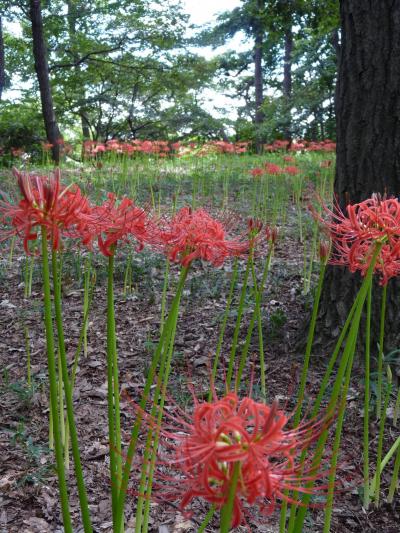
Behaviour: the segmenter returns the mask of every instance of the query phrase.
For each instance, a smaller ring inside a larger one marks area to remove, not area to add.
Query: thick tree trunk
[[[340,7],[342,29],[338,79],[336,95],[337,135],[337,161],[335,181],[335,191],[340,205],[344,208],[346,203],[362,201],[376,192],[399,196],[400,192],[400,0],[381,0],[377,2],[367,2],[363,0],[341,0]],[[338,332],[335,326],[343,323],[360,283],[358,277],[338,267],[330,267],[327,273],[322,302],[322,322],[329,337]],[[400,283],[392,278],[388,285],[388,305],[386,327],[387,348],[399,346],[400,334]],[[379,297],[373,301],[375,316],[379,310]],[[379,319],[374,319],[375,343]],[[375,295],[381,290],[376,287]]]
[[[292,63],[293,41],[293,34],[290,20],[289,26],[285,33],[284,44],[284,58],[283,81],[282,89],[285,105],[286,121],[284,127],[284,133],[285,139],[291,141],[292,137],[291,122],[291,107],[292,85]]]
[[[4,46],[4,42],[2,28],[2,20],[0,16],[0,99],[1,101],[3,91],[5,87],[5,61]]]
[[[399,195],[400,189],[400,0],[381,0],[377,2],[366,2],[362,0],[341,0],[342,41],[337,90],[337,165],[335,184],[335,190],[342,204],[348,196],[351,202],[361,201],[375,192]]]
[[[55,163],[58,164],[60,159],[60,146],[59,141],[61,137],[55,114],[49,76],[47,53],[44,34],[40,0],[30,0],[30,17],[32,28],[33,50],[35,69],[37,76],[39,85],[43,117],[47,138],[52,145],[52,156]]]
[[[263,13],[265,6],[265,0],[257,0],[258,17],[255,18],[254,31],[254,75],[255,97],[255,117],[254,121],[256,133],[256,149],[259,154],[262,150],[263,141],[261,129],[264,116],[262,109],[263,99],[263,82],[262,65],[264,34],[264,30],[262,20],[260,15]]]

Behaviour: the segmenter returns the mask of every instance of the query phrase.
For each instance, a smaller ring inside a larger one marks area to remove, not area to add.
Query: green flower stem
[[[88,257],[87,257],[85,261],[84,282],[83,312],[85,316],[89,305],[90,282],[92,254],[90,253]],[[86,320],[84,325],[83,342],[83,348],[84,356],[87,357],[88,353],[87,333],[88,331],[88,320]]]
[[[352,368],[356,341],[358,334],[362,311],[372,279],[374,268],[383,243],[378,242],[375,247],[367,273],[360,288],[356,299],[356,303],[346,343],[340,363],[328,406],[326,411],[329,413],[334,409],[339,397],[345,372],[348,367]],[[304,521],[307,511],[307,507],[311,498],[311,494],[307,494],[302,498],[303,506],[297,510],[297,514],[295,517],[296,509],[293,505],[292,509],[288,531],[290,533],[302,533]],[[325,442],[327,438],[328,432],[324,431],[317,444],[317,449],[321,442]],[[315,405],[311,416],[315,416],[318,411]],[[323,397],[319,394],[317,398],[317,402],[321,402]],[[313,466],[318,469],[319,463],[314,461]],[[301,457],[302,462],[305,458],[306,450]],[[312,482],[306,487],[313,487]]]
[[[199,527],[197,533],[203,533],[213,517],[215,513],[216,508],[214,504],[213,504],[205,517],[203,521]]]
[[[312,235],[311,248],[310,259],[308,268],[306,288],[305,293],[308,294],[311,284],[311,279],[313,271],[314,260],[317,250],[318,225],[318,223],[314,221]]]
[[[300,382],[298,395],[296,412],[295,414],[293,423],[295,428],[299,424],[302,414],[302,408],[304,400],[308,372],[315,332],[316,323],[318,314],[320,300],[324,279],[326,267],[326,261],[322,261],[317,288],[313,304],[310,326],[308,333],[307,341],[304,360]]]
[[[148,436],[152,445],[152,452],[147,484],[145,506],[143,520],[143,533],[147,533],[148,529],[150,510],[150,500],[157,455],[162,419],[169,377],[171,369],[171,365],[178,318],[178,309],[172,327],[171,336],[168,344],[165,345],[166,359],[164,363],[164,356],[160,362],[160,368],[157,385],[153,401],[153,409],[151,414],[154,418],[158,409],[158,414],[156,422],[156,431],[154,436],[152,436],[153,431],[151,429]],[[144,457],[144,463],[147,463],[147,457]],[[161,384],[162,380],[162,390],[160,390]],[[159,402],[160,391],[161,397]]]
[[[167,289],[168,291],[169,280],[170,262],[168,258],[167,257],[164,276],[163,289],[162,293],[161,306],[160,332],[161,335],[164,326],[166,309]]]
[[[222,322],[219,334],[216,350],[212,371],[211,380],[210,379],[211,387],[208,396],[209,403],[212,399],[213,394],[212,389],[215,383],[223,341],[230,310],[232,302],[235,289],[237,284],[238,266],[238,258],[235,258],[234,263],[230,287]]]
[[[11,266],[13,261],[13,257],[15,245],[16,239],[16,235],[13,235],[12,239],[11,240],[10,250],[9,255],[8,264],[10,268]]]
[[[234,367],[235,357],[237,349],[239,335],[240,331],[241,321],[244,309],[245,300],[248,282],[249,274],[252,267],[251,267],[253,260],[253,253],[251,249],[248,259],[244,276],[243,283],[238,308],[238,312],[234,331],[233,335],[232,344],[229,361],[227,374],[226,379],[226,388],[228,392],[230,389],[231,383]]]
[[[84,336],[85,328],[89,318],[89,315],[93,298],[94,291],[95,285],[95,276],[93,276],[93,279],[89,294],[88,305],[84,313],[83,319],[77,346],[74,356],[74,360],[72,368],[71,377],[71,386],[73,391],[75,382],[77,369],[78,368],[79,356],[81,352],[84,340]]]
[[[169,342],[171,338],[171,331],[178,312],[183,289],[190,266],[182,269],[178,285],[176,294],[174,298],[158,344],[155,350],[144,388],[141,400],[139,406],[139,410],[135,424],[132,430],[124,465],[116,510],[114,530],[115,533],[120,533],[123,522],[124,509],[131,468],[136,448],[139,433],[142,421],[142,417],[141,413],[145,408],[150,392],[161,356]]]
[[[363,505],[364,509],[368,510],[370,500],[369,483],[369,414],[370,392],[370,340],[371,318],[372,290],[372,283],[368,291],[367,300],[366,334],[365,359],[365,380],[364,403],[363,437],[363,476],[364,482]]]
[[[113,278],[114,272],[114,250],[108,261],[107,313],[107,379],[108,387],[107,391],[108,407],[109,442],[110,464],[110,474],[112,498],[113,522],[115,526],[115,520],[118,495],[118,482],[121,478],[122,470],[121,440],[120,419],[120,397],[118,375],[118,367],[116,342]]]
[[[383,285],[382,296],[380,318],[380,330],[379,341],[378,364],[378,370],[377,391],[376,414],[377,420],[381,416],[382,404],[382,384],[383,362],[383,352],[384,338],[385,318],[387,298],[387,285]]]
[[[255,305],[252,317],[249,325],[241,355],[238,369],[235,381],[235,392],[237,392],[240,383],[247,358],[256,319],[259,325],[261,321],[261,303],[267,277],[270,268],[273,246],[271,242],[271,247],[266,260],[264,267],[261,281],[258,287],[256,274],[254,266],[254,261],[251,262],[251,267],[255,296]],[[263,387],[265,393],[265,368],[261,374],[264,378]],[[261,329],[261,337],[262,335],[262,327]]]
[[[340,403],[336,426],[335,435],[332,451],[331,466],[328,481],[328,491],[325,511],[323,533],[330,533],[330,528],[333,509],[335,482],[335,480],[342,433],[346,407],[347,395],[350,383],[354,354],[356,346],[357,336],[351,341],[353,342],[351,360],[348,365],[346,373],[345,381],[342,392],[342,399]]]
[[[50,287],[50,277],[47,246],[47,233],[46,229],[43,225],[41,229],[42,251],[42,266],[43,280],[44,302],[44,317],[46,336],[47,357],[49,381],[50,393],[50,406],[52,418],[56,462],[59,487],[61,508],[65,533],[73,533],[69,506],[68,493],[66,481],[61,438],[58,417],[57,394],[57,380],[55,359],[54,340],[52,317],[52,309]]]
[[[380,415],[380,420],[378,442],[377,452],[376,469],[376,482],[374,498],[375,506],[379,507],[380,492],[381,472],[382,455],[383,449],[383,444],[385,423],[387,415],[386,415],[391,393],[392,387],[392,376],[391,371],[389,366],[388,369],[388,384],[382,413]]]
[[[315,295],[307,341],[303,366],[301,375],[298,395],[297,400],[297,406],[293,421],[293,426],[297,427],[300,421],[302,413],[302,408],[304,400],[306,384],[311,353],[315,332],[316,323],[318,314],[320,298],[325,274],[327,261],[325,260],[321,262],[321,266],[318,283]],[[287,502],[283,500],[280,515],[280,533],[284,532],[286,525]]]
[[[87,496],[80,457],[78,437],[75,423],[73,406],[72,389],[68,371],[62,318],[61,285],[58,273],[57,254],[53,249],[52,256],[52,266],[54,293],[54,301],[59,349],[59,359],[62,375],[67,413],[68,427],[71,440],[71,445],[78,490],[79,500],[81,509],[83,525],[85,533],[91,533],[93,530],[91,522]],[[63,418],[64,415],[62,411],[59,415]],[[68,453],[68,447],[65,452]]]
[[[132,256],[129,252],[126,262],[124,277],[123,294],[124,298],[126,298],[127,292],[131,292],[131,280],[132,276],[131,272],[132,268]]]
[[[53,420],[52,411],[50,407],[49,414],[49,448],[50,450],[54,450],[54,437]]]
[[[27,362],[27,384],[30,389],[32,383],[31,380],[31,355],[30,344],[29,331],[27,326],[25,324],[24,328],[25,344],[26,348]]]
[[[370,390],[370,383],[371,339],[371,316],[372,294],[372,284],[371,282],[367,297],[367,316],[365,338],[365,370],[364,411],[363,459],[364,464],[363,468],[364,480],[364,501],[363,503],[364,509],[368,510],[370,498],[369,485],[369,405],[371,393]]]
[[[400,388],[399,386],[397,393],[393,416],[393,424],[396,428],[397,426],[397,422],[400,410]]]
[[[264,290],[271,264],[273,254],[274,250],[274,245],[273,241],[270,241],[270,245],[266,261],[264,267],[261,283],[259,290],[259,297],[256,303],[257,320],[259,343],[260,370],[261,390],[264,401],[266,398],[266,383],[265,368],[264,345],[262,326],[261,304]]]
[[[59,412],[59,419],[61,439],[64,447],[65,447],[65,421],[64,398],[64,392],[63,385],[61,363],[60,352],[58,349],[57,365],[57,369],[58,377],[57,375],[58,390]],[[68,470],[68,464],[65,464],[66,469]]]
[[[228,533],[230,529],[232,520],[233,507],[238,484],[241,464],[239,460],[235,463],[234,463],[230,486],[229,487],[228,499],[225,505],[221,508],[220,527],[220,533]]]
[[[397,452],[393,469],[392,476],[387,500],[388,504],[393,502],[394,495],[398,485],[399,472],[400,468],[400,436],[399,436],[385,457],[381,464],[381,472],[394,453],[397,449]]]

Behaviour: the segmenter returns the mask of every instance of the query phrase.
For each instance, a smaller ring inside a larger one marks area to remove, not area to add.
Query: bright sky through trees
[[[231,10],[241,5],[241,0],[183,0],[182,2],[184,9],[190,16],[189,24],[206,25],[214,22],[220,13]],[[211,114],[219,116],[222,110],[226,111],[221,113],[230,116],[230,118],[236,118],[236,113],[235,108],[244,102],[233,99],[209,89],[204,89],[203,94],[205,99],[204,106]],[[196,52],[208,58],[210,58],[225,50],[232,49],[239,50],[245,47],[243,40],[244,36],[238,33],[227,46],[217,48],[214,52],[211,47],[196,48]]]

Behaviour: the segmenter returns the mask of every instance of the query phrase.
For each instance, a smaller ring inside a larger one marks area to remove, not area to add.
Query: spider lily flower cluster
[[[277,234],[276,228],[265,227],[259,219],[250,219],[245,230],[237,235],[230,223],[216,219],[204,209],[181,208],[174,216],[162,218],[151,214],[128,198],[119,199],[110,192],[102,205],[93,205],[76,184],[66,187],[61,183],[59,170],[49,177],[14,170],[22,198],[14,203],[0,195],[0,223],[9,228],[2,231],[1,238],[17,235],[23,239],[26,252],[31,253],[29,242],[36,240],[40,230],[42,237],[42,261],[51,409],[54,420],[58,417],[56,371],[52,311],[54,305],[63,381],[71,434],[75,434],[72,445],[77,474],[85,533],[92,531],[73,416],[73,381],[71,386],[62,331],[61,292],[57,286],[62,277],[57,270],[58,254],[63,248],[63,239],[69,238],[93,251],[96,247],[108,260],[107,317],[107,398],[109,425],[111,498],[114,531],[120,531],[123,524],[125,496],[142,418],[147,424],[150,436],[157,435],[142,465],[147,469],[159,449],[164,450],[154,473],[156,483],[149,482],[140,498],[147,498],[153,492],[158,499],[180,500],[180,508],[184,513],[196,497],[202,499],[221,511],[221,518],[232,503],[232,527],[245,523],[248,506],[257,506],[261,514],[270,514],[279,502],[302,505],[298,497],[326,491],[326,484],[313,484],[326,478],[326,468],[312,464],[306,450],[328,427],[332,416],[319,417],[286,430],[291,418],[274,403],[269,406],[247,397],[239,399],[236,389],[219,400],[214,392],[214,401],[201,403],[196,400],[193,415],[167,411],[162,422],[164,401],[173,357],[180,302],[189,268],[197,258],[218,267],[231,257],[248,257],[241,295],[228,372],[227,389],[233,369],[248,277],[253,276],[256,305],[240,360],[241,372],[244,368],[254,326],[259,324],[260,343],[262,347],[261,298]],[[126,462],[122,465],[121,429],[119,400],[120,394],[113,284],[114,257],[120,245],[133,243],[138,251],[147,246],[166,255],[168,259],[181,265],[181,275],[155,350],[151,361],[137,418],[131,435]],[[269,242],[269,250],[260,285],[254,265],[254,247],[262,240]],[[59,476],[65,531],[71,532],[66,476]],[[62,443],[58,435],[56,445],[58,473],[62,473]],[[47,255],[49,242],[52,248],[52,277],[49,271]],[[154,401],[150,416],[143,411],[150,396]],[[152,466],[147,474],[142,467],[141,478],[153,479]],[[286,173],[296,174],[297,167],[286,167]],[[173,465],[174,473],[166,472],[166,464]],[[236,271],[232,278],[232,295],[236,280]],[[150,389],[157,382],[156,392]]]
[[[13,169],[23,199],[16,203],[7,200],[5,195],[0,196],[0,221],[10,228],[2,231],[2,240],[14,235],[22,237],[26,253],[30,253],[29,242],[38,239],[38,228],[45,227],[54,251],[61,247],[61,237],[75,237],[92,250],[94,240],[97,240],[100,252],[106,256],[113,255],[118,242],[126,242],[133,237],[136,241],[140,251],[145,243],[166,254],[173,261],[178,262],[187,267],[194,259],[200,258],[218,267],[229,257],[245,256],[250,249],[251,239],[247,233],[229,240],[223,223],[215,219],[204,209],[193,210],[185,206],[173,218],[160,220],[151,216],[129,198],[124,198],[119,202],[114,194],[109,193],[105,202],[99,206],[92,206],[77,185],[66,187],[61,184],[59,170],[51,177],[21,172]]]
[[[11,225],[11,229],[3,234],[4,238],[8,238],[14,234],[22,237],[25,250],[29,254],[29,241],[37,240],[37,229],[42,226],[46,228],[48,235],[52,242],[53,249],[57,250],[60,246],[60,233],[66,233],[74,227],[78,225],[83,216],[90,211],[89,202],[81,193],[80,189],[76,186],[68,187],[63,187],[60,182],[60,174],[58,169],[52,178],[20,172],[15,169],[13,171],[23,198],[16,205],[0,197],[0,216],[3,223]]]
[[[288,491],[311,494],[323,494],[327,486],[323,484],[309,488],[305,485],[311,481],[322,480],[327,476],[327,470],[322,464],[317,470],[307,461],[299,461],[300,453],[309,447],[329,425],[332,418],[328,416],[303,423],[292,429],[285,429],[290,417],[274,403],[270,406],[255,401],[249,397],[239,398],[236,393],[230,392],[220,399],[215,396],[212,402],[200,402],[195,398],[194,414],[190,415],[176,406],[166,413],[164,422],[159,430],[161,434],[157,480],[154,486],[154,497],[160,500],[179,501],[181,511],[190,516],[187,508],[194,499],[199,498],[221,509],[227,504],[233,481],[235,465],[239,467],[239,476],[235,487],[231,527],[246,523],[246,508],[256,504],[261,514],[268,515],[274,511],[278,501],[287,501],[299,503],[288,496]],[[148,425],[155,426],[155,420],[144,414]],[[132,403],[136,410],[141,410],[136,404]]]
[[[359,203],[348,205],[346,215],[337,204],[332,211],[323,204],[323,210],[330,218],[326,220],[312,208],[313,214],[321,223],[333,242],[333,251],[331,259],[332,264],[348,267],[351,272],[359,271],[362,276],[366,275],[376,246],[379,242],[381,248],[374,267],[374,272],[380,276],[380,283],[385,286],[390,278],[398,276],[400,272],[400,202],[395,198],[382,198],[375,193],[371,198]]]

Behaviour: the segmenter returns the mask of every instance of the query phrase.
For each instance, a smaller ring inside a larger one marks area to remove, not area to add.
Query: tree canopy
[[[334,136],[334,88],[336,76],[336,55],[339,41],[337,1],[312,2],[301,0],[242,0],[240,6],[219,15],[214,24],[198,28],[189,26],[189,18],[179,0],[162,1],[138,0],[103,1],[93,0],[50,0],[39,2],[43,24],[43,42],[47,52],[48,76],[56,119],[62,136],[93,140],[134,139],[233,138],[268,142],[276,138],[306,137],[316,139]],[[43,127],[32,127],[32,117],[38,117],[41,88],[35,68],[31,13],[27,1],[12,2],[2,0],[0,4],[2,15],[0,29],[0,114],[2,121],[0,140],[3,147],[11,143],[26,146],[45,138]],[[227,94],[236,113],[212,113],[204,102],[210,92]],[[234,49],[231,43],[235,35],[242,36],[243,49]],[[203,52],[205,45],[214,48],[214,56],[207,60]],[[15,119],[9,120],[10,109]]]

